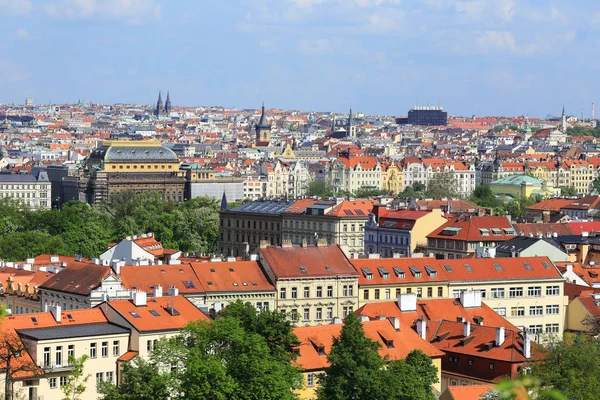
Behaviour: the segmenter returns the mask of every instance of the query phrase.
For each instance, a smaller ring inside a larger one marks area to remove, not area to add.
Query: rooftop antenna
[[[595,112],[595,107],[593,102],[592,101],[591,112],[591,120],[594,120],[595,119],[595,115],[593,114],[595,114],[594,110]]]

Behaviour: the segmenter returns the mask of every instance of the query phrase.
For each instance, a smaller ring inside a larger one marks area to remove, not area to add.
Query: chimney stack
[[[133,297],[133,302],[136,307],[142,306],[146,306],[147,304],[147,296],[146,292],[142,291],[136,291],[132,293]]]
[[[174,287],[176,286],[171,286],[170,288],[169,286],[168,295],[171,296],[178,296],[179,294],[178,288]]]
[[[525,330],[523,336],[523,356],[527,359],[531,358],[531,346],[530,335],[527,330]]]
[[[426,340],[426,320],[419,318],[416,322],[417,333],[420,335],[423,340]]]
[[[400,319],[397,317],[390,317],[389,320],[392,325],[397,332],[401,331],[400,330]]]
[[[159,284],[157,284],[154,289],[154,296],[155,298],[162,297],[163,293],[163,290],[161,285]]]
[[[409,312],[416,311],[417,300],[417,296],[414,292],[410,294],[399,294],[397,302],[398,302],[398,306],[401,312]]]
[[[48,307],[48,310],[52,315],[57,323],[60,323],[61,321],[61,306],[57,304],[55,304]]]
[[[471,332],[471,326],[470,322],[466,321],[468,322],[464,322],[464,337],[466,337],[470,336]]]
[[[498,347],[502,346],[504,344],[505,338],[505,328],[501,326],[496,328],[496,333],[495,346]]]

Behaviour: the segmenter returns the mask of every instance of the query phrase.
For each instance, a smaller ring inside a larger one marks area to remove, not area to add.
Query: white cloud
[[[15,33],[17,36],[18,37],[22,39],[26,39],[30,38],[30,34],[29,33],[26,29],[22,28],[18,28]]]
[[[298,48],[301,52],[309,54],[323,54],[330,53],[334,48],[331,40],[327,39],[302,39],[298,41]]]
[[[297,6],[297,7],[305,9],[309,9],[316,5],[327,2],[329,0],[290,0],[290,2]]]
[[[19,14],[19,15],[23,14],[27,14],[31,11],[33,7],[32,8],[31,0],[0,0],[0,11],[4,14],[14,15]]]
[[[368,18],[368,28],[370,31],[383,33],[384,32],[400,32],[404,30],[406,21],[406,12],[400,9],[382,9],[371,14]]]
[[[161,7],[153,0],[61,0],[63,1],[48,4],[44,6],[44,10],[49,16],[58,18],[62,17],[71,18],[98,18],[114,20],[121,20],[128,23],[139,24],[148,19],[153,20],[159,19],[161,15]]]

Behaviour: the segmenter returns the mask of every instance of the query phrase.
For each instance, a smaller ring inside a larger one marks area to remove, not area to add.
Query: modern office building
[[[402,124],[419,125],[430,126],[447,125],[447,112],[443,110],[443,107],[439,106],[414,106],[408,113],[408,118],[401,118],[397,119],[398,123]]]

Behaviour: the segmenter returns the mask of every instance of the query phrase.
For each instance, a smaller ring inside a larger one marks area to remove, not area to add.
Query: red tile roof
[[[569,225],[565,223],[514,223],[515,232],[519,235],[526,236],[536,236],[540,235],[545,236],[557,234],[559,236],[566,236],[575,234],[571,229]]]
[[[234,262],[195,262],[191,263],[191,267],[201,283],[206,292],[225,292],[256,291],[275,291],[274,287],[269,281],[259,265],[257,261],[236,261]]]
[[[39,286],[45,289],[77,294],[86,296],[90,294],[92,290],[101,285],[102,280],[112,273],[111,267],[107,266],[92,264],[84,264],[74,263],[63,269]]]
[[[458,217],[449,221],[429,234],[426,238],[438,238],[451,240],[470,241],[493,241],[495,242],[508,240],[515,237],[514,230],[512,234],[505,233],[504,229],[511,229],[514,228],[506,216],[473,216],[467,215]],[[446,228],[459,228],[459,231],[453,235],[441,234]],[[495,235],[490,231],[494,228],[500,230],[500,235]],[[488,231],[488,235],[484,236],[481,230],[484,229]]]
[[[346,200],[341,203],[333,207],[334,208],[326,215],[344,218],[362,218],[367,219],[369,214],[373,208],[374,205],[379,202],[375,200],[360,200],[352,201]]]
[[[526,208],[529,210],[554,211],[558,212],[562,208],[572,203],[574,199],[567,199],[554,198],[550,199],[543,200]]]
[[[379,352],[381,356],[388,356],[390,360],[403,359],[414,349],[419,349],[431,357],[441,357],[443,353],[422,339],[413,329],[402,328],[397,332],[388,320],[373,321],[363,322],[363,327],[366,337],[381,344]],[[327,355],[331,350],[333,337],[339,337],[342,327],[341,323],[317,326],[303,327],[297,327],[293,331],[300,341],[299,354],[295,361],[305,371],[315,371],[322,370],[328,366]],[[393,347],[389,348],[384,341],[384,337],[387,342],[393,341]],[[322,347],[321,353],[318,348]]]
[[[153,293],[156,285],[160,285],[164,294],[168,293],[168,289],[172,286],[178,289],[180,294],[199,293],[205,291],[204,287],[189,264],[182,264],[178,265],[163,265],[141,266],[123,266],[120,270],[120,277],[124,287],[131,289],[135,289],[144,291],[148,293]]]
[[[280,247],[270,246],[259,250],[261,262],[267,264],[273,272],[277,279],[285,278],[289,278],[325,276],[354,276],[358,275],[356,271],[350,263],[338,245],[330,245],[326,246],[310,246],[302,247],[298,246],[290,247]]]

